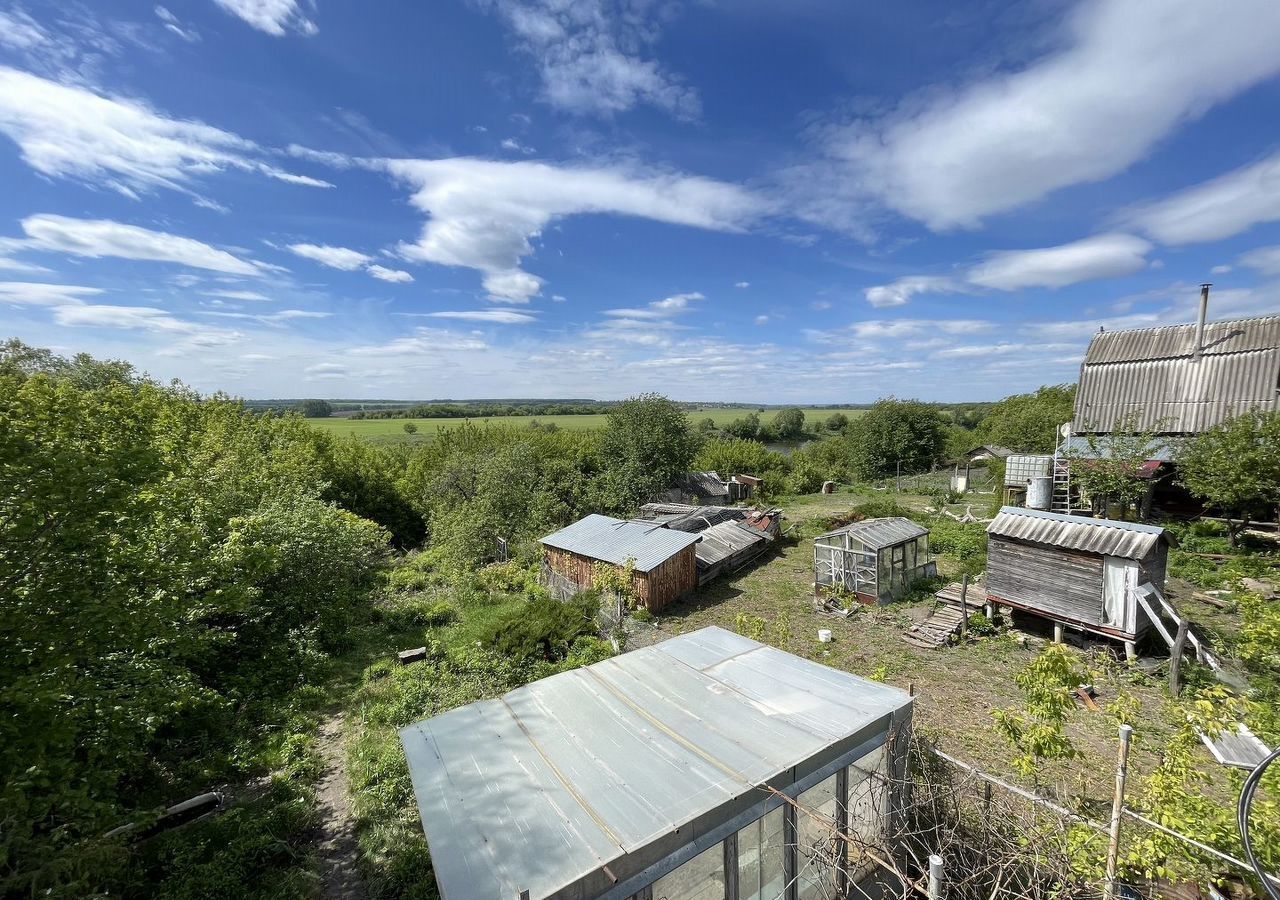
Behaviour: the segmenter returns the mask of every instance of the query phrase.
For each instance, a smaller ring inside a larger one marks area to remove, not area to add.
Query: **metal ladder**
[[[1060,451],[1055,451],[1053,459],[1053,488],[1051,504],[1051,511],[1066,514],[1071,514],[1071,498],[1070,465],[1069,460],[1060,455]]]

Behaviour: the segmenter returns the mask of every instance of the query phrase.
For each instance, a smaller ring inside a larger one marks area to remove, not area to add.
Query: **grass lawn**
[[[342,435],[352,435],[378,443],[411,442],[428,441],[443,428],[456,427],[466,420],[454,418],[391,419],[353,419],[340,417],[306,419],[312,425]],[[560,428],[574,430],[595,430],[603,427],[608,417],[603,414],[528,417],[530,416],[506,416],[490,417],[470,421],[526,427],[535,419],[542,424],[554,424]],[[703,411],[690,411],[689,418],[695,423],[705,418],[712,418],[719,428],[753,411],[748,409],[725,409],[716,408]],[[806,426],[811,428],[837,412],[842,412],[850,418],[860,415],[866,410],[854,409],[809,409],[804,409]],[[407,434],[404,430],[405,422],[413,422],[418,430],[416,434]],[[769,422],[777,411],[770,410],[760,415],[763,422]]]

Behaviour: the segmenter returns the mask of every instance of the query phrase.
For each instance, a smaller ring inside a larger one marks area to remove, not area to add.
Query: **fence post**
[[[929,900],[943,900],[944,892],[943,858],[939,854],[934,854],[929,857],[928,894]]]
[[[1180,692],[1180,669],[1188,633],[1189,622],[1185,617],[1179,620],[1174,644],[1171,649],[1169,676],[1169,689],[1172,697],[1177,698]]]
[[[1120,746],[1119,745],[1112,813],[1109,830],[1109,842],[1106,863],[1105,883],[1103,887],[1103,900],[1113,900],[1116,896],[1116,875],[1118,863],[1121,820],[1124,806],[1125,787],[1127,776],[1127,764],[1133,729],[1130,725],[1124,724],[1119,727]]]
[[[968,620],[967,593],[969,585],[969,574],[963,574],[960,601],[960,641],[964,643],[967,639],[967,624]]]

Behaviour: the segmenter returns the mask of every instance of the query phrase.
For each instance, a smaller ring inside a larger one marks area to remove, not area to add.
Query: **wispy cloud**
[[[436,318],[498,324],[527,324],[535,322],[536,318],[532,315],[512,310],[500,309],[484,310],[444,311],[415,314],[427,318]]]
[[[194,193],[193,181],[224,169],[253,171],[290,183],[325,187],[329,183],[289,173],[261,160],[263,152],[254,142],[202,122],[170,118],[140,101],[103,95],[82,87],[63,84],[0,65],[0,132],[18,144],[24,162],[41,174],[109,188],[132,198],[159,188]]]
[[[646,4],[617,4],[604,0],[577,0],[571,4],[553,0],[493,0],[488,4],[506,24],[517,39],[517,45],[534,60],[541,74],[543,99],[556,108],[578,114],[614,115],[641,105],[656,107],[683,119],[696,119],[702,111],[697,93],[643,52],[660,36],[662,15],[673,8]]]
[[[410,283],[414,281],[413,276],[409,273],[403,270],[393,269],[376,264],[372,264],[367,267],[366,271],[373,277],[380,280],[393,283]]]
[[[520,269],[522,259],[535,251],[531,241],[556,220],[578,214],[603,213],[644,218],[667,223],[721,231],[738,231],[767,211],[762,200],[741,187],[703,177],[642,170],[618,166],[558,166],[530,161],[506,162],[459,158],[435,160],[383,160],[385,169],[414,190],[411,203],[430,217],[418,242],[401,244],[398,251],[409,260],[475,269],[483,273],[483,285],[493,301],[524,304],[541,292],[543,279]]]
[[[348,248],[335,246],[304,243],[296,243],[288,246],[288,250],[296,255],[342,271],[352,271],[360,269],[369,264],[373,258],[368,255]]]
[[[110,257],[172,263],[234,275],[257,276],[265,274],[267,267],[258,262],[247,260],[193,239],[108,220],[87,220],[47,214],[29,216],[20,222],[27,239],[9,242],[31,250],[60,253],[89,258]]]
[[[1280,152],[1161,200],[1133,210],[1124,217],[1127,222],[1165,244],[1182,245],[1220,240],[1242,233],[1259,224],[1280,220]]]
[[[863,120],[831,132],[827,148],[830,160],[852,189],[936,230],[973,226],[986,217],[1027,205],[1062,187],[1108,179],[1144,158],[1177,127],[1280,71],[1280,6],[1271,0],[1241,0],[1227,4],[1206,4],[1198,0],[1168,0],[1155,16],[1145,0],[1086,0],[1075,7],[1051,43],[1057,48],[1015,71],[985,77],[957,89],[935,88],[930,94],[905,101],[897,112],[879,120]],[[820,181],[822,191],[843,182],[835,178]]]
[[[318,26],[305,16],[297,0],[214,0],[218,5],[229,13],[241,19],[256,29],[272,36],[280,37],[292,32],[308,36],[318,33]]]

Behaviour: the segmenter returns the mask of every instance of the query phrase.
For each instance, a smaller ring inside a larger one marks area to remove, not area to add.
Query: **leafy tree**
[[[869,480],[894,474],[900,462],[903,473],[926,470],[942,458],[946,440],[945,421],[935,407],[913,400],[906,401],[889,398],[878,401],[864,414],[853,420],[848,429],[846,441],[851,467],[859,478]]]
[[[1131,505],[1137,506],[1149,494],[1150,482],[1144,475],[1144,467],[1151,457],[1151,445],[1157,439],[1153,432],[1134,433],[1128,430],[1132,426],[1121,423],[1113,433],[1087,436],[1086,449],[1071,452],[1071,479],[1091,501],[1095,511],[1104,513],[1108,503],[1119,503],[1124,510]]]
[[[824,425],[827,430],[834,433],[838,433],[844,431],[849,424],[850,420],[848,416],[841,412],[836,412],[831,415],[825,420]]]
[[[995,403],[976,429],[977,443],[991,443],[1022,452],[1048,453],[1053,451],[1059,441],[1058,428],[1072,419],[1076,388],[1074,384],[1043,386],[1032,394],[1013,395]],[[958,417],[957,424],[964,424]]]
[[[779,411],[775,416],[773,422],[773,430],[777,437],[784,440],[793,440],[803,435],[805,420],[805,414],[800,408],[791,407]]]
[[[1084,680],[1073,654],[1060,644],[1051,644],[1014,680],[1023,692],[1026,704],[1025,712],[1010,709],[994,711],[997,730],[1017,752],[1012,764],[1020,773],[1027,776],[1035,776],[1041,761],[1047,759],[1071,759],[1079,754],[1063,731],[1067,714],[1075,708],[1074,690]]]
[[[710,417],[704,417],[698,421],[695,427],[698,433],[705,437],[709,437],[715,433],[718,429],[714,419]]]
[[[412,421],[406,421],[403,425],[403,431],[407,434],[412,435],[417,433],[418,429],[417,425]]]
[[[628,508],[641,504],[674,482],[677,477],[688,472],[701,440],[690,428],[688,418],[681,407],[664,397],[656,394],[644,394],[622,402],[610,412],[601,437],[601,453],[611,494],[618,506]]]
[[[724,428],[725,433],[733,437],[744,439],[755,439],[760,433],[760,418],[758,413],[753,412],[745,416],[734,419]]]
[[[1239,535],[1256,514],[1280,506],[1280,413],[1250,412],[1230,420],[1196,437],[1177,458],[1179,480],[1193,493],[1232,516],[1228,521],[1228,535],[1231,546],[1235,546]]]
[[[330,417],[334,410],[328,401],[321,399],[309,399],[303,401],[298,405],[298,409],[303,416],[307,418],[321,418]]]

